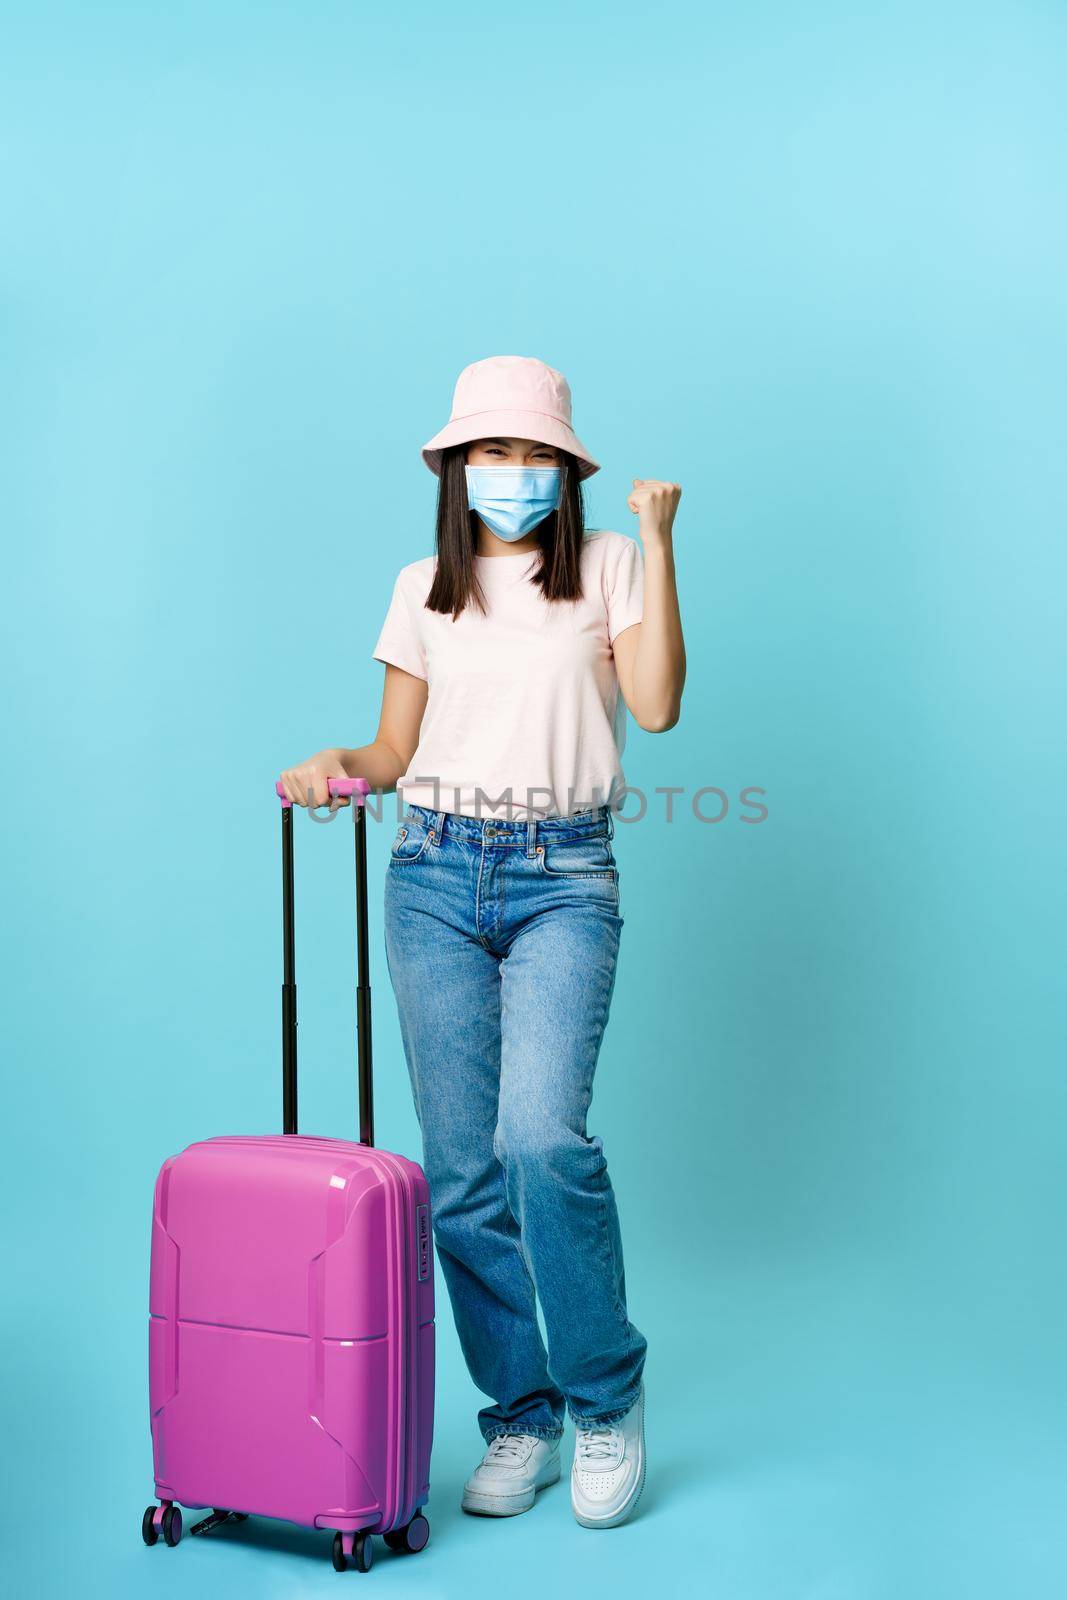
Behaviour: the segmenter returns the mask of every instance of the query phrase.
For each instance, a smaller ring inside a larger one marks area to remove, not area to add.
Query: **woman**
[[[585,1133],[594,1072],[614,984],[621,920],[611,813],[624,786],[620,763],[626,706],[644,730],[662,732],[677,722],[686,667],[670,539],[680,486],[635,478],[628,499],[645,550],[617,531],[585,531],[581,482],[599,467],[572,430],[569,386],[561,374],[532,358],[505,356],[474,362],[457,380],[450,422],[421,449],[440,481],[435,555],[402,568],[374,654],[386,664],[378,735],[368,747],[326,750],[281,774],[286,794],[296,804],[325,804],[330,775],[363,776],[377,791],[398,788],[406,804],[386,875],[386,947],[431,1190],[435,1238],[462,1345],[474,1383],[494,1401],[478,1413],[487,1451],[463,1489],[464,1510],[506,1516],[531,1508],[537,1491],[560,1477],[560,1437],[568,1408],[576,1426],[571,1503],[582,1526],[615,1527],[631,1514],[645,1480],[643,1371],[647,1342],[627,1315],[618,1217],[600,1140]],[[536,1299],[544,1312],[548,1349],[538,1329]]]

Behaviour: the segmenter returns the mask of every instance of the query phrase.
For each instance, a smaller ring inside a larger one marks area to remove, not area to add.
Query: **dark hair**
[[[458,617],[469,602],[486,611],[485,599],[474,566],[477,542],[476,513],[469,508],[465,471],[467,444],[460,444],[443,450],[438,495],[435,544],[437,560],[434,578],[425,604],[428,609]],[[560,504],[536,528],[542,558],[529,580],[541,587],[546,600],[574,600],[581,597],[580,557],[585,530],[585,510],[577,457],[560,448]]]

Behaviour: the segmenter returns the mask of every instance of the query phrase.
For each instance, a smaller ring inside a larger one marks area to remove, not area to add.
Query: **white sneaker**
[[[642,1383],[637,1401],[618,1422],[610,1426],[578,1428],[572,1474],[572,1506],[578,1522],[585,1527],[602,1528],[615,1526],[625,1521],[634,1510],[643,1488],[645,1475],[644,1416],[644,1387]]]
[[[512,1515],[528,1510],[533,1504],[537,1491],[558,1481],[561,1475],[559,1441],[521,1433],[495,1435],[490,1441],[482,1461],[465,1483],[461,1504],[463,1510],[477,1514],[500,1516]]]

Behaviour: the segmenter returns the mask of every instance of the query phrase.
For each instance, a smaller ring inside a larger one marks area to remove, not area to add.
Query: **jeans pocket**
[[[422,823],[409,818],[399,828],[390,851],[390,862],[397,865],[408,864],[419,859],[431,837],[431,831]]]
[[[613,883],[617,876],[617,868],[608,837],[577,838],[538,844],[537,857],[542,872],[548,877],[595,880],[599,878]]]

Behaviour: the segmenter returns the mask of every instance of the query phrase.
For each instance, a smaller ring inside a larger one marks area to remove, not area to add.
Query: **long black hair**
[[[485,596],[478,581],[474,561],[477,545],[476,514],[469,506],[465,469],[468,445],[462,444],[444,449],[439,484],[436,525],[436,565],[434,578],[425,604],[428,609],[458,617],[469,602],[486,611]],[[530,580],[541,588],[546,600],[574,600],[581,597],[580,557],[585,530],[585,510],[577,457],[560,448],[560,504],[535,529],[542,557]]]

